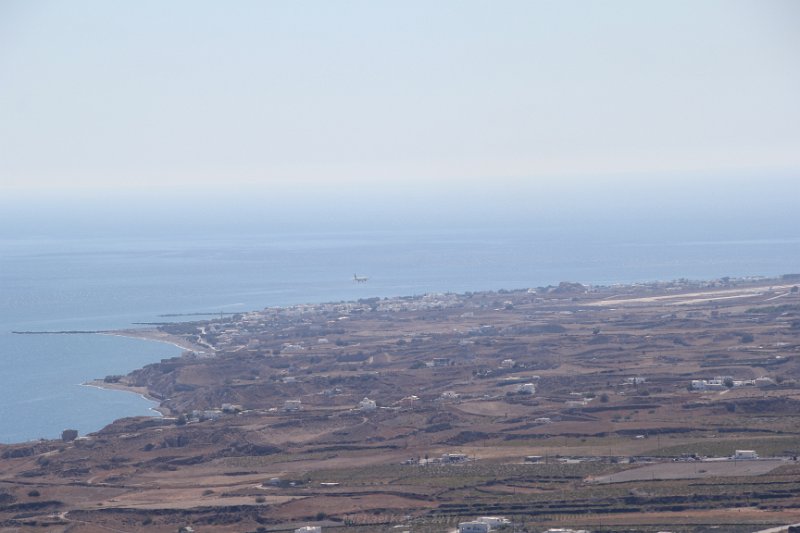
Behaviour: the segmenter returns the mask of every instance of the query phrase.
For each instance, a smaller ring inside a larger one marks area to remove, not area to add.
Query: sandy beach
[[[209,348],[191,342],[183,338],[166,333],[154,328],[135,329],[103,332],[97,334],[139,339],[167,343],[187,351],[203,354],[209,353]],[[145,387],[139,387],[127,384],[123,381],[113,382],[108,382],[102,379],[97,379],[81,384],[83,385],[108,390],[115,390],[133,393],[138,395],[149,401],[155,402],[159,405],[150,409],[162,416],[172,416],[170,409],[160,404],[162,400],[156,397]]]
[[[171,411],[161,405],[161,400],[153,396],[147,388],[133,386],[118,382],[117,383],[107,382],[101,379],[97,379],[81,384],[83,386],[92,387],[107,390],[113,390],[134,393],[149,401],[154,402],[160,405],[150,408],[155,412],[162,416],[171,416]]]
[[[140,329],[133,329],[117,330],[99,333],[99,334],[104,335],[116,336],[148,340],[170,344],[182,349],[202,354],[207,354],[212,351],[208,346],[193,343],[184,338],[166,333],[154,328],[144,328]]]

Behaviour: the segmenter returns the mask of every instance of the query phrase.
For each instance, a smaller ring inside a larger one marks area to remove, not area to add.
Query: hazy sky
[[[655,181],[696,174],[797,172],[800,168],[800,1],[678,1],[329,1],[58,1],[0,0],[0,192],[41,191],[48,188],[196,187],[202,189],[222,184],[276,187],[407,186],[497,183],[497,179],[539,184],[569,175],[588,181],[610,175],[645,176]]]

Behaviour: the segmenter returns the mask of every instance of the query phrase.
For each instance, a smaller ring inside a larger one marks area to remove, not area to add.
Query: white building
[[[581,400],[569,400],[565,402],[565,403],[568,408],[578,408],[586,406],[589,403],[587,399],[583,399]]]
[[[702,391],[723,390],[727,388],[725,385],[723,380],[715,379],[710,380],[691,380],[691,386],[692,390]]]
[[[466,454],[456,453],[446,453],[441,456],[441,463],[460,463],[468,461],[468,456]]]
[[[377,406],[375,401],[366,397],[358,403],[358,409],[362,411],[371,411],[376,410]]]
[[[287,400],[284,402],[283,411],[299,411],[302,407],[301,400]]]
[[[636,385],[641,384],[646,382],[646,378],[636,376],[638,377],[630,377],[626,378],[625,383],[632,385]]]
[[[771,378],[765,376],[761,376],[761,377],[755,379],[754,382],[755,385],[761,387],[767,387],[771,386],[775,384],[775,381]]]
[[[477,522],[482,522],[488,524],[491,529],[499,528],[511,524],[510,520],[504,517],[492,516],[484,516],[476,519]]]
[[[535,384],[531,383],[524,383],[526,384],[522,384],[517,387],[517,392],[521,394],[535,394],[536,390],[536,388]]]
[[[322,533],[322,528],[319,526],[305,526],[294,530],[294,533]]]
[[[739,460],[749,460],[758,459],[758,454],[753,450],[736,450],[733,458]]]
[[[552,422],[551,418],[547,417],[539,417],[534,420],[535,423],[546,424],[548,424]]]
[[[505,359],[501,362],[500,367],[504,369],[510,369],[514,367],[515,361],[512,359]]]
[[[471,521],[469,522],[465,522],[459,523],[458,528],[458,533],[489,533],[491,528],[488,523],[477,521]]]
[[[208,410],[193,410],[191,413],[192,417],[200,421],[207,420],[216,420],[220,418],[223,414],[222,410],[214,409]]]
[[[298,344],[284,343],[281,348],[281,352],[290,353],[297,353],[302,352],[306,349],[302,345]]]

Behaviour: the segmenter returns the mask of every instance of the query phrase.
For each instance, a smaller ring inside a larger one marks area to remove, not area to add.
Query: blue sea
[[[0,238],[0,443],[58,437],[64,428],[75,428],[82,434],[97,430],[118,417],[154,414],[152,403],[134,394],[90,388],[81,383],[111,374],[123,374],[141,366],[180,354],[180,349],[167,344],[103,335],[12,335],[13,330],[93,330],[131,327],[134,322],[164,321],[160,315],[174,313],[231,312],[298,303],[442,292],[547,286],[565,280],[596,284],[608,284],[681,278],[710,279],[725,276],[771,276],[800,271],[800,229],[787,224],[779,231],[749,231],[744,227],[700,234],[687,228],[680,232],[643,230],[583,223],[553,228],[535,224],[453,229],[401,229],[282,233],[259,231],[170,235],[162,233],[125,237],[28,236]],[[370,277],[366,284],[353,283],[353,274]]]

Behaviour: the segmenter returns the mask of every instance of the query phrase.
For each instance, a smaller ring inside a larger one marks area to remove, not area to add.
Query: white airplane
[[[369,280],[368,279],[367,277],[360,277],[356,275],[358,274],[354,274],[353,279],[354,282],[359,283],[365,283]]]

